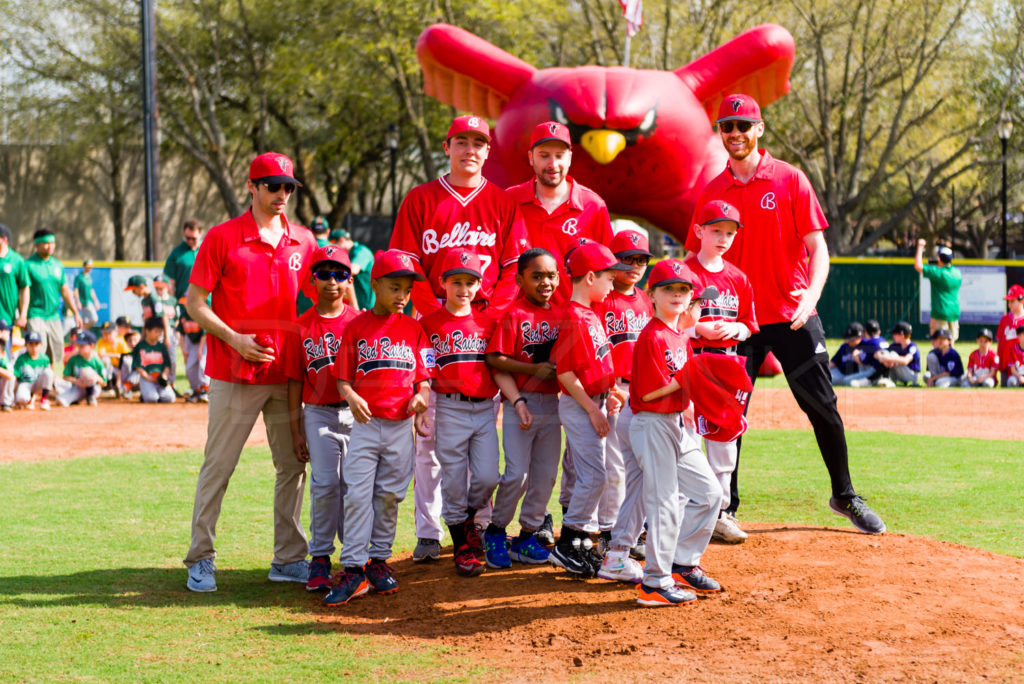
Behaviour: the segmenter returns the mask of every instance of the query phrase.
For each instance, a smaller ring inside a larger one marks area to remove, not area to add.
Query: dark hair
[[[12,231],[7,225],[0,223],[0,238],[5,238],[10,242],[12,239]]]
[[[864,327],[866,332],[871,334],[875,334],[880,333],[881,329],[878,321],[874,319],[869,319],[865,322]]]
[[[150,316],[145,319],[143,326],[145,330],[156,329],[163,329],[163,318],[155,316]]]
[[[517,261],[517,271],[519,275],[524,274],[529,264],[535,259],[542,256],[547,256],[554,259],[553,253],[543,248],[535,247],[525,250],[519,257]]]
[[[53,231],[47,228],[42,228],[35,231],[33,235],[33,240],[36,240],[42,237],[51,236],[55,235]]]
[[[183,232],[188,229],[196,230],[197,229],[202,230],[202,225],[200,221],[193,218],[185,221],[182,228]]]

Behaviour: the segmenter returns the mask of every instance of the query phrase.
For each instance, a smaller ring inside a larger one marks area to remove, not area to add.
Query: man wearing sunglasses
[[[723,98],[716,123],[729,160],[726,168],[706,185],[696,205],[700,208],[710,201],[724,200],[738,209],[745,225],[724,257],[746,273],[753,289],[759,331],[738,345],[738,354],[746,357],[746,370],[752,382],[769,351],[779,359],[797,403],[811,421],[818,445],[831,479],[832,495],[828,505],[834,512],[848,518],[862,533],[879,534],[885,531],[884,521],[856,494],[850,478],[845,432],[830,380],[824,330],[815,310],[827,278],[830,263],[823,231],[828,224],[806,174],[757,147],[765,128],[758,103],[749,95],[737,94]],[[732,476],[729,514],[735,515],[739,502],[737,485],[738,465]],[[691,253],[700,249],[692,223],[685,246]]]
[[[198,476],[192,523],[191,545],[184,562],[189,569],[187,587],[193,591],[214,591],[215,529],[225,491],[253,425],[262,412],[276,473],[274,493],[274,550],[269,577],[271,581],[307,582],[307,542],[300,520],[306,466],[293,457],[287,398],[287,381],[280,352],[287,332],[295,326],[297,297],[308,260],[316,247],[312,234],[306,229],[291,225],[285,215],[286,204],[300,183],[294,178],[292,160],[279,153],[264,153],[251,162],[247,187],[253,201],[242,215],[212,228],[199,248],[189,279],[186,302],[189,315],[209,333],[206,370],[210,377],[208,434],[203,463]]]

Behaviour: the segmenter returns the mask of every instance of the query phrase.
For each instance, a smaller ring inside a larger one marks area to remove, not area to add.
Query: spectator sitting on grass
[[[880,360],[888,371],[890,379],[895,383],[902,383],[912,386],[919,386],[918,375],[921,369],[919,351],[917,345],[911,340],[912,326],[904,321],[900,321],[891,329],[892,341],[887,350],[881,353]]]
[[[961,357],[952,346],[952,336],[949,330],[945,328],[939,328],[930,335],[933,347],[927,358],[927,372],[926,379],[928,387],[937,387],[944,388],[958,386],[964,373]]]
[[[864,387],[870,384],[869,378],[876,370],[870,366],[863,366],[859,363],[856,349],[860,344],[865,331],[861,323],[854,321],[849,324],[844,335],[845,341],[830,361],[829,366],[833,385],[841,386]]]

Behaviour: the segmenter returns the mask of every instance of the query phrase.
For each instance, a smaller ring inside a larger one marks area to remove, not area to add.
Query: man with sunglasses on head
[[[581,238],[589,239],[610,247],[613,235],[608,209],[604,201],[597,193],[575,181],[569,174],[572,157],[572,140],[568,129],[565,125],[552,121],[537,124],[531,136],[528,160],[535,174],[529,181],[508,188],[508,192],[515,198],[526,223],[531,246],[547,249],[554,257],[559,267],[559,285],[551,301],[555,305],[564,305],[571,297],[572,285],[565,268],[564,256],[578,245]]]
[[[773,352],[782,366],[795,399],[812,424],[818,446],[830,476],[832,491],[829,506],[834,512],[849,519],[859,531],[876,535],[885,531],[884,521],[855,492],[850,478],[845,431],[830,380],[824,330],[815,308],[828,277],[829,259],[823,231],[828,224],[806,174],[757,147],[765,129],[758,103],[750,95],[736,94],[723,98],[716,123],[729,160],[725,169],[708,183],[695,206],[702,207],[709,201],[722,200],[737,208],[745,226],[724,256],[748,275],[753,290],[759,330],[738,345],[738,354],[746,357],[746,370],[753,383],[768,352]],[[730,504],[726,512],[734,516],[738,505],[738,464],[732,475]],[[699,251],[700,245],[692,223],[685,245],[689,252]]]
[[[285,215],[288,200],[300,184],[294,177],[292,160],[278,153],[264,153],[251,162],[247,187],[252,199],[250,208],[239,216],[212,228],[199,248],[189,279],[186,302],[189,315],[209,333],[206,370],[210,378],[208,436],[196,489],[192,523],[191,545],[184,562],[189,569],[187,587],[193,591],[215,591],[215,528],[225,491],[253,425],[262,412],[276,473],[274,496],[274,551],[269,580],[305,583],[308,579],[307,542],[300,520],[306,465],[294,458],[288,412],[287,381],[281,354],[286,335],[296,324],[295,304],[308,260],[317,246],[310,231],[290,224]]]

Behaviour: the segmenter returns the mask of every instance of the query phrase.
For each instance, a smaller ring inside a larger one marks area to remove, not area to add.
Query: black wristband
[[[513,403],[514,408],[517,405],[521,402],[528,403],[528,401],[526,397],[520,396],[520,397],[516,399]]]

